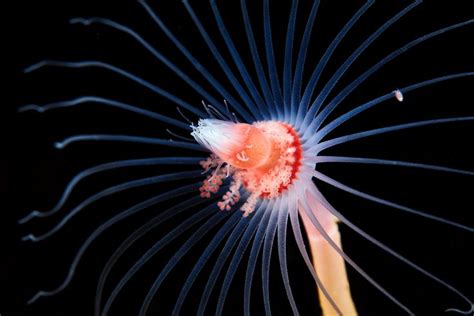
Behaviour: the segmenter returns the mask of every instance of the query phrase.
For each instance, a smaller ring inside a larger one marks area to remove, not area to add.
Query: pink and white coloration
[[[228,191],[218,205],[221,210],[229,210],[240,198],[239,190],[242,186],[251,194],[241,208],[245,217],[254,211],[258,198],[274,198],[280,196],[294,181],[297,176],[301,163],[302,152],[299,137],[292,127],[287,124],[276,121],[264,121],[251,124],[237,123],[212,119],[202,119],[193,130],[192,134],[198,142],[214,153],[206,160],[201,162],[202,167],[206,170],[215,169],[212,176],[208,176],[200,190],[202,197],[210,197],[212,193],[216,193],[224,178],[232,176],[233,180]]]

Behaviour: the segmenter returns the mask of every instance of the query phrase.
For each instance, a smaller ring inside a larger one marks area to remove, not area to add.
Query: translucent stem
[[[357,313],[351,295],[344,260],[338,252],[328,243],[303,210],[299,211],[308,236],[312,257],[314,267],[328,293],[344,316],[355,316]],[[326,233],[339,248],[342,248],[340,235],[336,218],[322,205],[313,201],[308,201],[310,210],[318,219]],[[318,292],[320,304],[324,316],[340,315],[318,287]]]

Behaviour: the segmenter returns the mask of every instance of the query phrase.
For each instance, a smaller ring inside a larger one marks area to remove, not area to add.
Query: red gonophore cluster
[[[228,193],[227,191],[223,197],[223,200],[217,203],[218,207],[222,210],[230,210],[233,205],[237,203],[240,199],[240,194],[239,190],[241,185],[239,181],[233,181],[230,187]]]
[[[221,186],[226,175],[222,173],[222,168],[219,167],[223,164],[221,160],[215,155],[211,154],[207,159],[200,162],[200,164],[207,173],[210,169],[215,169],[214,174],[207,176],[207,177],[203,184],[200,188],[200,196],[210,198],[212,193],[217,193],[220,186]]]
[[[206,180],[202,182],[204,183],[203,184],[200,188],[200,196],[209,198],[211,197],[211,193],[217,193],[218,189],[222,185],[224,176],[226,175],[218,174],[220,175],[207,176]]]
[[[276,198],[290,186],[296,178],[301,165],[302,153],[301,145],[297,133],[290,125],[276,121],[265,121],[263,122],[256,122],[252,125],[235,123],[235,129],[238,134],[235,139],[241,140],[237,145],[234,140],[231,147],[225,149],[226,154],[219,156],[215,153],[201,163],[202,167],[207,171],[214,169],[213,175],[207,177],[200,190],[203,197],[210,197],[212,193],[216,193],[226,177],[232,176],[232,181],[229,190],[218,204],[220,210],[230,210],[232,205],[236,204],[240,198],[239,190],[242,185],[250,194],[246,201],[241,208],[245,217],[253,211],[259,198]],[[212,133],[214,138],[220,132],[214,130],[202,132],[198,137],[205,138],[207,132]],[[226,147],[225,142],[220,142],[219,148]],[[214,123],[207,125],[212,127],[223,125]],[[226,132],[228,133],[230,125],[226,124]],[[220,140],[213,139],[214,143]]]
[[[200,161],[200,164],[205,171],[203,172],[206,172],[210,170],[211,168],[215,168],[219,165],[220,161],[218,161],[218,157],[214,154],[211,154],[206,160]]]

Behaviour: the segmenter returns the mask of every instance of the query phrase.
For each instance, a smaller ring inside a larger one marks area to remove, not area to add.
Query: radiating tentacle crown
[[[232,182],[229,190],[218,204],[221,210],[227,210],[239,200],[240,196],[239,190],[242,186],[251,194],[241,208],[245,217],[252,212],[259,198],[276,198],[289,187],[297,177],[301,163],[302,151],[299,137],[291,125],[278,121],[262,121],[251,124],[237,123],[212,119],[200,119],[197,126],[192,126],[193,130],[191,134],[198,142],[212,152],[211,156],[201,164],[205,171],[214,170],[213,174],[208,176],[201,188],[201,196],[208,197],[215,193],[226,177],[232,176]]]

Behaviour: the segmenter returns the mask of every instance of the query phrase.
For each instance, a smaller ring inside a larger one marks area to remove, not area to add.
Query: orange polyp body
[[[254,169],[266,164],[273,151],[273,143],[265,136],[261,130],[252,125],[241,123],[234,125],[236,131],[236,135],[244,135],[243,139],[241,139],[239,146],[235,146],[230,150],[230,154],[221,155],[224,161],[238,169]]]

